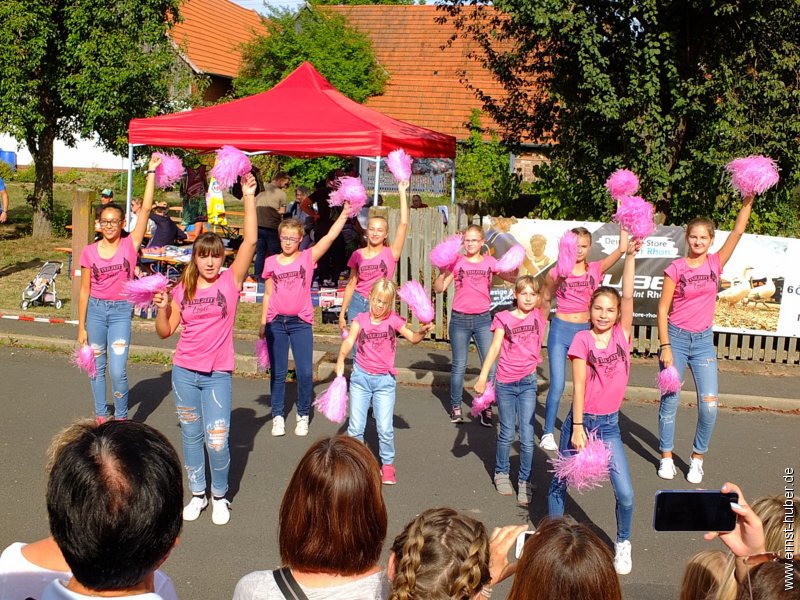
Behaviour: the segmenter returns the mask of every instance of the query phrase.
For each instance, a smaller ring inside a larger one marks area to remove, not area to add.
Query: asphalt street
[[[272,438],[267,379],[235,377],[232,420],[231,523],[222,527],[212,525],[209,511],[184,527],[180,543],[163,568],[171,576],[182,599],[230,599],[237,580],[249,571],[278,567],[277,512],[285,486],[299,458],[314,439],[345,430],[319,416],[313,419],[309,438],[294,437],[291,425],[285,438]],[[445,409],[447,389],[400,385],[395,413],[398,485],[384,488],[390,518],[387,546],[408,520],[425,508],[448,505],[481,519],[488,526],[538,521],[546,515],[546,492],[550,479],[546,453],[537,448],[534,458],[534,501],[527,510],[517,506],[512,498],[498,496],[491,483],[495,446],[495,431],[471,422],[456,426],[449,423]],[[0,350],[0,380],[4,384],[0,412],[3,455],[0,494],[0,545],[43,538],[48,532],[44,499],[46,450],[52,435],[73,419],[93,415],[88,379],[70,364],[66,354],[3,346]],[[621,424],[636,495],[633,537],[633,573],[622,578],[625,598],[655,600],[676,598],[684,564],[695,552],[722,544],[702,540],[702,533],[655,533],[651,527],[653,500],[656,489],[693,488],[680,476],[671,482],[660,481],[655,472],[657,464],[656,407],[653,403],[626,402],[623,406]],[[766,411],[721,409],[707,461],[704,488],[717,488],[728,479],[740,484],[749,499],[766,494],[783,493],[782,471],[789,466],[797,470],[800,416]],[[133,363],[129,365],[131,417],[162,430],[180,450],[180,433],[170,392],[170,371],[157,366]],[[567,510],[578,520],[591,523],[609,545],[615,532],[613,492],[608,484],[604,488],[573,496]],[[678,417],[676,448],[678,469],[685,473],[696,417],[694,408],[681,407]],[[373,421],[368,427],[367,441],[374,450],[378,446]],[[510,587],[506,584],[494,588],[501,599]],[[537,441],[543,414],[541,404],[537,413]],[[782,389],[783,397],[797,397],[794,389]],[[512,475],[517,469],[516,450],[512,451]],[[289,386],[287,402],[294,397],[294,385]],[[793,385],[794,377],[783,381],[783,386]],[[566,413],[568,402],[563,402],[561,416]],[[769,386],[782,386],[770,377]],[[290,426],[295,412],[290,408]]]

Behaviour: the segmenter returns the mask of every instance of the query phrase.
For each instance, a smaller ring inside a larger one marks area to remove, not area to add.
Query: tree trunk
[[[55,136],[52,128],[46,127],[39,135],[34,144],[28,143],[29,149],[33,148],[37,150],[31,153],[34,161],[35,175],[34,189],[31,204],[33,208],[33,223],[32,234],[34,238],[49,238],[52,234],[51,220],[54,206],[53,191],[53,164],[54,154],[53,147]]]

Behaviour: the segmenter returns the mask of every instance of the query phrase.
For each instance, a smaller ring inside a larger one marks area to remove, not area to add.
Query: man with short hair
[[[169,245],[173,245],[179,242],[187,239],[187,234],[174,223],[169,215],[169,207],[166,201],[162,201],[155,204],[152,212],[150,218],[154,225],[150,242],[146,246],[150,248],[160,248]]]
[[[287,173],[278,171],[262,192],[256,195],[256,206],[258,229],[258,236],[255,260],[255,277],[261,281],[264,263],[266,257],[282,252],[278,232],[278,228],[288,203],[285,189],[290,185],[290,179]]]
[[[46,494],[50,531],[72,572],[70,581],[55,580],[45,590],[42,600],[82,600],[97,596],[110,597],[126,597],[138,600],[162,600],[154,591],[154,573],[169,555],[177,540],[182,526],[183,490],[181,465],[175,449],[163,435],[152,427],[132,421],[112,421],[98,426],[84,421],[70,427],[55,445]]]

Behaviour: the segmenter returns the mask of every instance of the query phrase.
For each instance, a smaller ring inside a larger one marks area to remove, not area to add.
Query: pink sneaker
[[[96,424],[101,425],[109,421],[109,418],[106,416],[96,416]]]
[[[393,465],[383,465],[381,468],[381,473],[382,483],[385,485],[394,485],[397,483],[395,469]]]

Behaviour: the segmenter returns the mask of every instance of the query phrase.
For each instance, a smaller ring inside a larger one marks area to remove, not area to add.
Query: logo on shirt
[[[627,368],[627,354],[621,345],[617,343],[615,352],[604,356],[599,356],[595,354],[594,350],[590,350],[589,354],[587,358],[587,362],[592,368],[590,374],[590,378],[595,379],[601,370],[604,377],[608,378],[612,377],[620,365]]]
[[[532,346],[539,340],[539,324],[537,320],[532,325],[523,325],[511,328],[508,324],[504,324],[504,334],[510,345],[519,344],[526,346]]]
[[[95,264],[92,264],[91,268],[92,274],[92,278],[96,283],[114,276],[117,273],[124,270],[128,279],[131,277],[131,267],[130,263],[127,259],[123,258],[122,264],[115,264],[103,267],[99,267]]]
[[[571,288],[589,288],[593,291],[596,286],[596,282],[594,278],[590,273],[585,279],[575,280],[571,280],[567,279],[563,281],[561,285],[562,289]]]
[[[305,287],[306,279],[306,271],[305,267],[301,265],[297,271],[290,271],[279,274],[273,271],[271,278],[274,286],[280,286],[287,290]]]
[[[396,349],[396,331],[387,323],[384,329],[376,329],[368,334],[365,329],[361,327],[356,343],[356,353],[362,352],[367,344],[370,344],[371,349],[380,355],[389,352],[394,353]]]
[[[217,290],[216,297],[195,298],[189,301],[184,297],[181,302],[181,309],[183,310],[187,307],[191,307],[194,315],[199,315],[205,313],[214,306],[218,307],[220,311],[220,318],[224,320],[227,316],[228,312],[227,305],[227,299],[221,291]]]
[[[363,265],[359,267],[359,274],[365,278],[369,278],[367,274],[374,271],[379,270],[384,278],[388,278],[388,268],[383,258],[378,265]]]
[[[457,288],[461,288],[464,284],[464,279],[469,279],[473,285],[479,285],[483,280],[487,283],[491,281],[491,271],[487,269],[464,269],[463,267],[459,267],[455,275],[455,283]]]
[[[715,289],[717,286],[717,274],[709,267],[709,274],[694,274],[687,278],[685,272],[680,275],[678,283],[676,287],[680,293],[685,293],[686,289],[701,290],[707,286],[708,282],[712,283]]]

